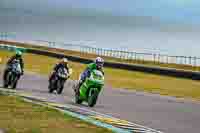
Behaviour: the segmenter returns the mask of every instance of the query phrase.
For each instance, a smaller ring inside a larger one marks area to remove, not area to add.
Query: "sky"
[[[1,0],[0,3],[0,9],[3,8],[13,8],[29,10],[36,12],[51,12],[56,11],[62,14],[63,13],[65,12],[66,8],[72,7],[73,8],[85,8],[95,10],[100,12],[105,13],[116,15],[129,16],[152,16],[152,17],[160,19],[161,21],[172,22],[184,23],[191,24],[200,24],[200,1],[198,0]]]
[[[98,47],[115,48],[120,46],[129,48],[132,50],[142,52],[156,52],[174,55],[196,55],[200,56],[199,52],[200,46],[200,40],[199,36],[200,30],[200,0],[0,0],[0,32],[7,32],[15,34],[16,32],[18,38],[49,40],[63,42],[71,42],[69,43],[80,42],[89,45]],[[129,17],[120,17],[122,16],[131,16]]]

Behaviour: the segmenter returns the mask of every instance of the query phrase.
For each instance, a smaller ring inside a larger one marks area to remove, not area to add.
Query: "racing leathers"
[[[22,74],[23,76],[24,70],[24,63],[22,58],[20,57],[18,57],[15,55],[11,57],[8,61],[6,65],[6,69],[5,69],[3,77],[4,81],[5,81],[7,73],[8,73],[10,69],[9,65],[10,67],[10,63],[11,65],[12,63],[15,59],[20,61],[20,64],[22,72],[21,75],[18,75],[18,80]]]
[[[50,76],[49,81],[51,81],[54,77],[59,69],[61,68],[65,68],[69,74],[69,69],[68,65],[64,65],[63,63],[57,63],[53,69],[53,72]]]
[[[75,87],[75,92],[79,92],[80,87],[84,82],[86,78],[90,76],[91,72],[96,69],[97,70],[100,70],[103,74],[104,76],[104,71],[101,67],[101,69],[98,69],[97,64],[95,63],[90,63],[81,75],[80,78],[78,85]]]

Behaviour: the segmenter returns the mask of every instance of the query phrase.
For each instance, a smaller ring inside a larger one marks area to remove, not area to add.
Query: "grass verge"
[[[167,63],[162,63],[150,61],[148,61],[141,59],[133,60],[127,59],[123,59],[117,58],[106,56],[102,56],[106,61],[122,63],[133,64],[148,66],[155,67],[173,68],[178,69],[194,71],[200,71],[200,67],[198,66],[194,66],[181,64]],[[45,50],[55,52],[64,53],[66,55],[72,56],[71,55],[84,58],[90,59],[94,59],[97,55],[92,53],[82,53],[77,51],[67,50],[59,49],[55,48],[51,48],[43,46],[28,44],[28,45],[26,44],[17,42],[3,41],[0,40],[0,43],[23,47],[30,48]]]
[[[58,111],[37,105],[25,102],[21,99],[18,97],[14,96],[10,96],[0,95],[0,129],[2,129],[6,131],[6,133],[67,133],[65,132],[74,133],[95,133],[112,132],[108,130],[101,128],[95,126],[74,118]]]
[[[144,91],[153,93],[157,93],[163,95],[167,95],[179,97],[192,98],[198,100],[200,100],[200,82],[198,81],[187,79],[178,78],[166,76],[157,75],[153,74],[149,74],[141,72],[137,72],[124,70],[108,68],[105,68],[105,73],[106,85],[107,85],[114,88],[124,88],[133,90]],[[53,58],[45,56],[29,54],[24,54],[25,66],[26,70],[44,74],[49,74],[55,64],[58,60],[58,59]],[[78,63],[70,62],[70,66],[73,68],[73,72],[72,79],[78,79],[79,74],[83,71],[86,66],[82,64]],[[3,59],[3,63],[7,62],[8,57],[12,55],[12,52],[2,51],[1,50],[0,55]]]

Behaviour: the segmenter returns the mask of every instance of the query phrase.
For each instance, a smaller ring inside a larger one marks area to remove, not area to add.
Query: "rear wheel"
[[[50,88],[49,91],[49,93],[53,93],[54,89]]]
[[[3,86],[4,88],[8,88],[8,75],[7,73],[6,77],[3,82]]]
[[[3,86],[4,88],[8,88],[8,85],[5,80]]]
[[[90,95],[88,99],[88,106],[90,107],[94,107],[94,106],[96,103],[98,96],[98,91],[94,90],[90,90],[93,92],[90,92]]]
[[[4,81],[4,86],[3,84],[4,88],[8,88],[10,81],[11,78],[10,77],[12,73],[10,72],[8,72]]]

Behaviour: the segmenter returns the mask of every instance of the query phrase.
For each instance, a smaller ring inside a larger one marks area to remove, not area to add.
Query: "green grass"
[[[198,81],[186,79],[158,75],[132,71],[123,70],[119,69],[105,68],[105,72],[106,86],[108,86],[114,88],[124,88],[132,90],[143,91],[165,95],[167,95],[179,97],[192,98],[198,100],[200,100],[200,82]],[[51,72],[53,67],[58,60],[58,59],[53,58],[45,56],[29,54],[24,54],[25,66],[26,71],[30,71],[38,73],[47,74]],[[74,79],[78,79],[79,74],[85,69],[86,65],[85,65],[78,63],[70,62],[70,65],[73,69],[73,74],[71,78]],[[3,65],[7,61],[8,57],[12,55],[12,52],[2,51],[0,53],[0,57],[3,58]]]
[[[130,72],[123,70],[112,69],[108,68],[105,72],[107,75],[106,80],[107,78],[107,83],[111,83],[111,86],[115,88],[122,88],[133,89],[139,91],[144,91],[152,93],[157,93],[163,95],[167,95],[179,97],[189,98],[193,98],[197,100],[200,100],[200,82],[192,80],[177,78],[165,76],[156,75],[152,74],[148,74],[140,72]]]
[[[74,133],[96,133],[111,132],[111,131],[92,125],[62,113],[56,110],[25,102],[19,98],[14,96],[10,96],[0,95],[0,129],[2,129],[6,131],[6,133],[67,133],[65,132]]]

